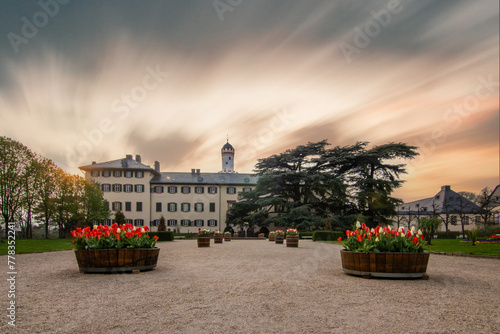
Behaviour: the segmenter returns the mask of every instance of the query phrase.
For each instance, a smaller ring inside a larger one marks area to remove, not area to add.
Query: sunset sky
[[[158,160],[163,171],[190,171],[191,167],[214,173],[221,170],[220,150],[228,138],[236,150],[235,167],[238,172],[251,172],[257,160],[307,142],[327,139],[333,146],[353,144],[357,141],[368,141],[373,145],[402,141],[419,147],[420,156],[409,164],[404,186],[394,194],[407,201],[433,196],[444,185],[451,185],[453,190],[478,192],[485,187],[494,188],[499,182],[499,4],[497,0],[461,1],[452,0],[420,1],[348,1],[264,0],[94,1],[43,0],[39,1],[1,1],[0,6],[0,134],[17,140],[72,173],[80,173],[78,166],[122,158],[127,154],[141,154],[143,163],[152,165]]]

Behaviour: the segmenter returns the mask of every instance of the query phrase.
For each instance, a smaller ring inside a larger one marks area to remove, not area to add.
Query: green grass
[[[471,242],[461,242],[460,240],[452,239],[432,239],[432,246],[425,246],[424,248],[427,250],[437,252],[455,253],[466,254],[483,255],[500,256],[500,243],[478,243],[474,246],[472,246]]]
[[[74,247],[71,239],[17,239],[15,243],[16,249],[15,253],[17,254],[30,253],[43,252],[61,250],[73,249]],[[7,254],[8,252],[8,245],[6,240],[4,238],[4,242],[0,244],[0,255]]]

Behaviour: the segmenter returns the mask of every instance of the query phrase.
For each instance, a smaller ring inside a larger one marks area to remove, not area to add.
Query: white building
[[[203,173],[198,169],[193,169],[189,172],[160,172],[160,163],[156,162],[154,168],[142,163],[139,154],[133,159],[132,155],[128,155],[123,159],[100,163],[94,162],[90,165],[78,167],[85,173],[85,178],[97,181],[101,186],[105,198],[108,202],[113,216],[119,210],[123,212],[128,222],[138,226],[148,225],[155,232],[161,216],[165,217],[167,228],[180,232],[197,232],[199,228],[222,231],[226,226],[226,220],[227,212],[238,199],[239,193],[249,191],[255,187],[258,177],[248,174],[235,173],[234,166],[235,149],[227,142],[221,149],[222,163],[222,171],[217,173]],[[111,219],[105,222],[111,224]]]

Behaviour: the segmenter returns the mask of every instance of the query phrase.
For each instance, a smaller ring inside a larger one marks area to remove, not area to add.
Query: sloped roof
[[[101,163],[92,163],[94,164],[79,167],[79,169],[86,171],[88,170],[115,169],[121,169],[146,170],[158,174],[155,170],[148,165],[143,164],[135,160],[129,155],[124,158]]]
[[[166,172],[161,172],[159,176],[155,176],[151,181],[151,184],[205,184],[228,185],[254,185],[257,183],[258,177],[252,174],[228,173],[210,173]]]
[[[490,196],[489,195],[487,203],[485,206],[490,208],[492,207],[496,207],[500,206],[500,185],[498,185],[494,190]]]
[[[449,213],[466,213],[475,214],[484,213],[483,209],[469,200],[455,192],[448,186],[441,186],[441,191],[432,197],[419,200],[402,204],[403,205],[398,206],[397,211],[401,214],[407,214],[409,213],[414,214],[421,213],[419,214],[432,213],[438,214]]]

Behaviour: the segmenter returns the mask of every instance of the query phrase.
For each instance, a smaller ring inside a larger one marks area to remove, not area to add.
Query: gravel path
[[[161,249],[157,269],[136,274],[84,274],[79,272],[73,250],[16,256],[18,272],[16,283],[16,328],[7,325],[8,289],[6,279],[2,279],[0,285],[0,305],[3,315],[0,321],[0,333],[276,333],[500,333],[500,260],[431,255],[428,268],[429,280],[399,280],[365,279],[344,274],[341,268],[339,245],[301,240],[298,248],[290,248],[263,240],[235,240],[221,244],[211,244],[210,248],[197,248],[195,240],[185,240],[158,244]],[[3,276],[7,276],[7,256],[1,256]]]

